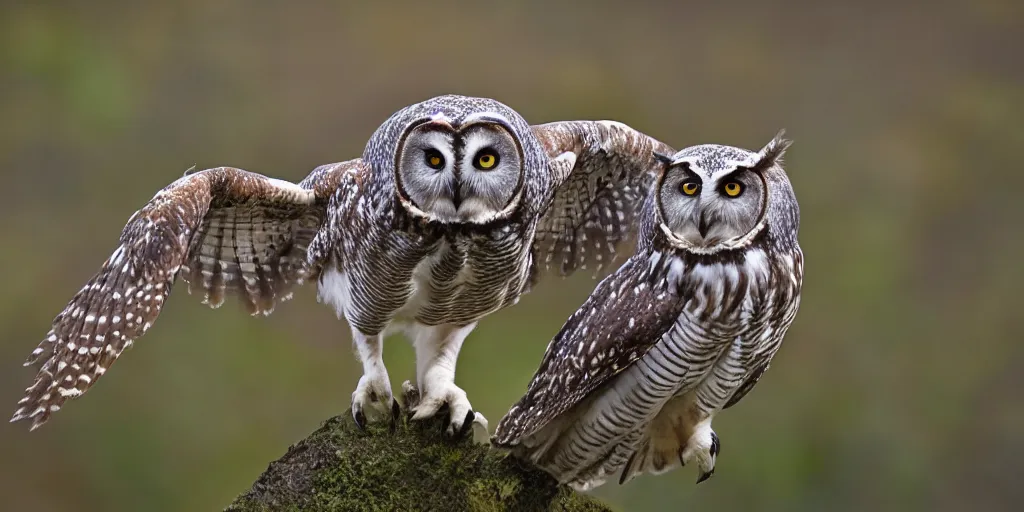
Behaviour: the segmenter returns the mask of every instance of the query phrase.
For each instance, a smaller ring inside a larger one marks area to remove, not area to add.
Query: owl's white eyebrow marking
[[[741,168],[747,168],[757,163],[756,161],[744,161],[730,160],[725,162],[724,167],[719,170],[713,172],[711,176],[712,179],[718,179],[725,175],[727,175],[735,172]]]

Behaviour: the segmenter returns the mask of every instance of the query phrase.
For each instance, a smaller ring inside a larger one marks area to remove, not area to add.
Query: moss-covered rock
[[[282,458],[272,463],[251,488],[236,499],[226,510],[231,511],[526,511],[607,511],[611,510],[591,498],[571,491],[541,471],[526,467],[502,453],[467,439],[452,442],[442,435],[443,418],[416,423],[404,417],[392,433],[386,424],[371,423],[365,431],[358,430],[349,413],[328,420],[307,438],[292,446]]]

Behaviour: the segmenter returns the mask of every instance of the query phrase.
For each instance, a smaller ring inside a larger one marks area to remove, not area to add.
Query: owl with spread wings
[[[352,415],[361,427],[371,410],[393,418],[400,413],[383,360],[383,339],[390,332],[403,331],[415,347],[419,401],[412,410],[414,420],[429,417],[448,405],[448,434],[465,435],[473,423],[486,429],[486,418],[473,410],[464,390],[454,384],[457,356],[464,341],[481,318],[517,302],[544,272],[567,275],[578,269],[610,265],[620,244],[631,236],[638,206],[657,162],[655,153],[672,154],[670,147],[621,123],[608,121],[570,121],[531,126],[515,111],[494,99],[443,95],[402,109],[385,121],[371,137],[361,158],[319,167],[297,184],[225,166],[191,173],[165,187],[129,219],[112,254],[55,318],[51,327],[25,364],[39,366],[36,378],[17,405],[12,421],[26,420],[38,428],[68,401],[88,391],[126,349],[152,327],[179,277],[211,307],[219,307],[228,295],[236,295],[252,314],[268,315],[303,282],[316,282],[319,298],[348,322],[363,372],[352,395]]]

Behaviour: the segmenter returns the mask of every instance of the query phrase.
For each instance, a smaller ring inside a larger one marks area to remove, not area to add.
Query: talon
[[[365,431],[366,419],[365,414],[361,411],[363,410],[355,409],[353,411],[353,418],[356,425],[361,431]]]
[[[709,478],[714,474],[714,469],[713,469],[706,473],[702,473],[698,478],[696,483],[699,484],[705,481]]]
[[[474,441],[484,444],[489,444],[490,435],[488,425],[488,420],[483,415],[476,411],[472,423],[472,433]]]
[[[368,372],[360,378],[355,390],[352,394],[352,406],[353,416],[357,425],[361,430],[365,430],[368,420],[376,420],[382,417],[386,417],[390,411],[388,402],[393,399],[391,388],[386,372],[382,370]]]
[[[411,421],[419,421],[434,417],[442,421],[440,425],[442,437],[446,439],[456,439],[465,437],[472,428],[478,415],[472,411],[472,407],[467,399],[464,391],[451,382],[440,382],[432,387],[422,390],[418,394],[418,402],[412,409]],[[412,389],[411,385],[402,387],[408,392]]]
[[[445,415],[445,420],[441,424],[441,433],[443,437],[450,439],[454,437],[454,421],[451,415],[451,409],[447,405],[443,405],[441,410],[436,411],[439,413],[443,410]]]
[[[683,456],[684,452],[684,448],[680,448],[677,453],[680,464],[680,467],[685,467],[686,463]]]
[[[396,398],[392,398],[392,400],[390,430],[392,433],[395,432],[397,424],[399,420],[401,412],[400,406]]]
[[[461,427],[458,432],[454,437],[456,439],[463,439],[469,433],[473,426],[473,423],[475,419],[475,414],[471,409],[465,417]]]
[[[714,458],[720,453],[720,444],[719,437],[713,431],[711,434],[712,441],[712,445],[710,449],[711,456]]]

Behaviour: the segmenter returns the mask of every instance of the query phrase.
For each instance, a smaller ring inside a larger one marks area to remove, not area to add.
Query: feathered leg
[[[364,429],[366,421],[366,411],[372,408],[386,415],[390,411],[392,427],[399,414],[398,404],[393,396],[388,373],[383,361],[383,335],[379,334],[371,336],[366,335],[353,328],[353,342],[363,367],[363,373],[352,396],[352,413],[357,426]]]
[[[420,394],[420,401],[412,410],[414,420],[432,417],[446,403],[449,407],[450,420],[446,431],[448,435],[460,437],[466,435],[473,426],[483,430],[482,434],[486,437],[488,422],[482,414],[474,412],[465,392],[454,383],[455,369],[459,352],[465,339],[476,326],[475,322],[465,326],[446,325],[430,326],[419,324],[408,330],[416,350],[417,370],[417,382]]]

